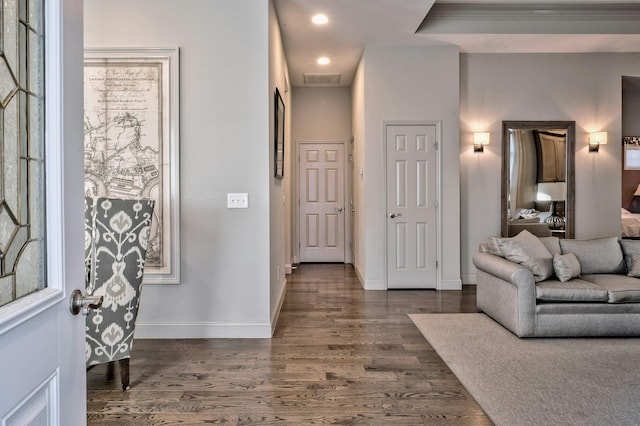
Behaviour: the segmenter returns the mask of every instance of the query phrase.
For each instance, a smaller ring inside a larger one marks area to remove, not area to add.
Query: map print
[[[162,172],[163,168],[162,87],[162,68],[160,63],[137,63],[97,59],[85,61],[85,91],[84,146],[85,194],[92,197],[103,196],[128,199],[139,198],[148,198],[156,200],[147,256],[146,265],[150,267],[162,267],[164,262],[163,247],[163,207]]]

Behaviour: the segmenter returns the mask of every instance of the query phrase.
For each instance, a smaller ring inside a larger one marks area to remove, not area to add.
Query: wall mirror
[[[514,236],[525,229],[537,236],[556,236],[560,238],[574,238],[574,218],[574,171],[575,121],[503,121],[502,151],[503,155],[501,205],[501,236]]]

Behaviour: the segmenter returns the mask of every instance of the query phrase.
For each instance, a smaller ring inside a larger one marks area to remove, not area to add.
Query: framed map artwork
[[[85,49],[84,70],[84,146],[85,192],[87,196],[103,196],[119,198],[150,198],[156,200],[145,266],[144,284],[178,284],[180,279],[179,180],[178,138],[179,134],[179,54],[178,49],[145,48],[141,49]]]

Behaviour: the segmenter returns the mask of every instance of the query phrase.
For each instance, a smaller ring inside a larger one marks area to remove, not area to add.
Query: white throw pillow
[[[521,264],[531,270],[534,275],[534,280],[537,282],[546,280],[553,275],[553,258],[550,252],[541,241],[537,237],[526,230],[522,230],[517,236],[510,238],[496,238],[497,244],[503,256],[510,261]]]

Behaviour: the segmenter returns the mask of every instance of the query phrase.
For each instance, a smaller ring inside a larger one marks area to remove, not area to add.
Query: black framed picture
[[[275,149],[274,162],[275,177],[281,180],[284,176],[284,164],[285,130],[285,105],[278,89],[276,87],[275,96],[275,130],[274,145]]]

